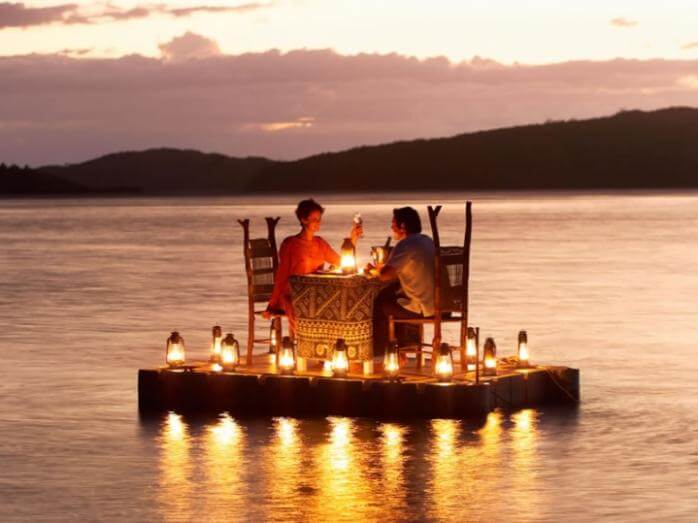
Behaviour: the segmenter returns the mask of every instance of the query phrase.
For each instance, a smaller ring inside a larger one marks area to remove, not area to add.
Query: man
[[[385,264],[374,271],[381,280],[394,282],[379,293],[374,304],[373,328],[374,352],[376,356],[382,355],[389,341],[388,324],[389,315],[399,320],[434,316],[434,261],[435,247],[432,239],[421,233],[421,220],[416,210],[410,207],[393,209],[391,228],[393,237],[397,242]],[[406,344],[407,325],[396,325],[396,336],[401,345]]]

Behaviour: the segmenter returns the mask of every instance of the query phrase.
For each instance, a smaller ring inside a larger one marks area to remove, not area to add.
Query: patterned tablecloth
[[[290,280],[294,313],[296,318],[296,336],[298,344],[298,356],[311,359],[331,359],[335,342],[339,338],[344,338],[348,347],[348,357],[352,360],[370,360],[373,356],[372,321],[373,303],[382,283],[376,279],[370,279],[360,275],[322,274],[313,274],[302,276],[292,276]]]

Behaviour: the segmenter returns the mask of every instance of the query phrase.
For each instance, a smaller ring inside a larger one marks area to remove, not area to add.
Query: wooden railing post
[[[249,227],[250,219],[238,220],[243,229],[243,252],[248,285],[248,334],[246,362],[249,367],[253,362],[253,351],[255,331],[254,303],[253,290],[253,277],[252,268],[250,260],[250,249],[249,244],[250,238]]]
[[[470,262],[470,250],[472,234],[472,202],[467,200],[465,208],[465,230],[463,254],[463,273],[462,277],[463,289],[463,293],[461,299],[461,322],[460,347],[461,367],[463,371],[467,371],[467,366],[465,354],[467,340],[467,336],[469,307],[469,284]]]
[[[434,336],[432,344],[432,366],[434,363],[434,358],[440,346],[442,337],[441,328],[441,274],[440,251],[440,239],[437,222],[437,217],[443,206],[439,205],[435,207],[428,206],[428,211],[429,219],[432,231],[433,240],[435,248],[434,273]]]

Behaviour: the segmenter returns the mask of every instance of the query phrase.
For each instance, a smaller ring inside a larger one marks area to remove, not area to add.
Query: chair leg
[[[254,304],[250,303],[248,314],[248,334],[247,353],[246,357],[247,365],[251,366],[253,362],[253,351],[255,335],[255,325]]]
[[[417,364],[417,368],[421,370],[423,363],[423,358],[424,356],[423,351],[424,329],[424,325],[420,324],[419,327],[419,352]]]

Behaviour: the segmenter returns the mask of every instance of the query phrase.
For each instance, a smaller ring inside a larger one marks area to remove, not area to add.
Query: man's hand
[[[264,319],[268,320],[272,318],[272,314],[271,311],[267,310],[264,310],[261,314]]]

